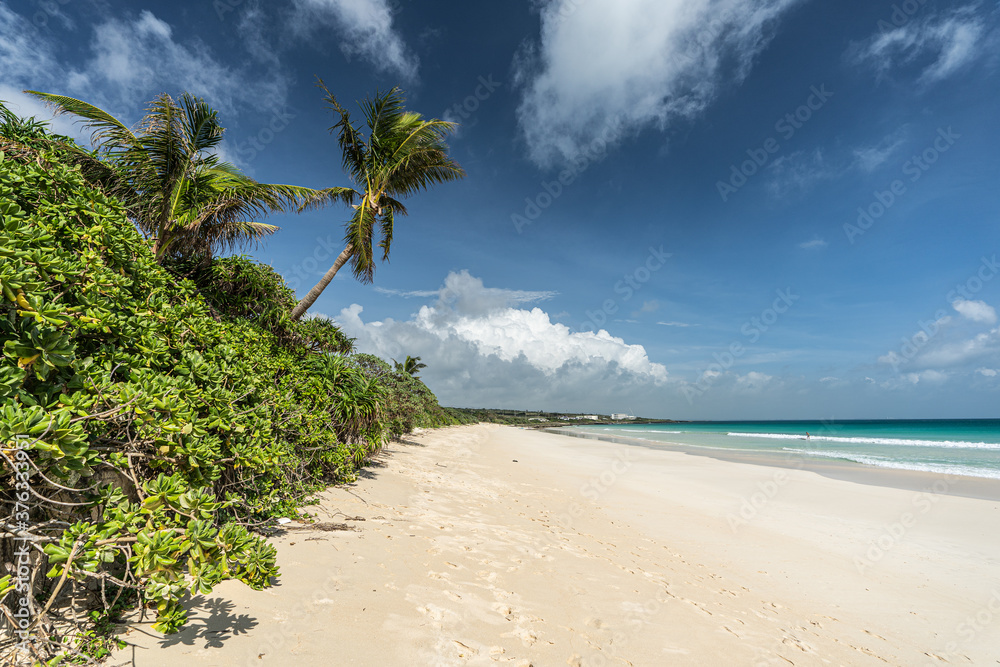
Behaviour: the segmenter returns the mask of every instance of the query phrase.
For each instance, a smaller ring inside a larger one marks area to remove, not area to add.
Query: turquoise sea
[[[776,455],[800,455],[820,459],[848,461],[869,466],[924,471],[946,474],[1000,479],[1000,419],[982,420],[900,420],[689,422],[664,424],[589,426],[571,427],[577,431],[595,435],[629,439],[646,446],[671,444],[700,449]]]

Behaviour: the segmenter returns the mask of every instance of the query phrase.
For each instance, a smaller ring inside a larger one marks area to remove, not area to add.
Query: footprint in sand
[[[792,646],[806,653],[814,653],[813,649],[807,644],[796,638],[792,637],[786,637],[782,639],[782,643],[789,646]]]
[[[509,605],[499,604],[499,603],[492,606],[495,611],[509,620],[511,620],[511,616],[513,615],[513,609]]]
[[[529,647],[534,645],[538,640],[537,634],[532,630],[523,628],[519,626],[506,636],[513,636],[519,638],[522,642],[524,646]]]
[[[458,651],[459,655],[458,657],[462,658],[469,659],[478,655],[480,651],[454,639],[453,643]]]

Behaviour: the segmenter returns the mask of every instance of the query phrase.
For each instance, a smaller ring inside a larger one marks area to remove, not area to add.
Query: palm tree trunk
[[[314,303],[353,253],[353,246],[349,243],[336,259],[334,263],[321,279],[294,308],[291,314],[291,319],[295,321],[299,320]]]

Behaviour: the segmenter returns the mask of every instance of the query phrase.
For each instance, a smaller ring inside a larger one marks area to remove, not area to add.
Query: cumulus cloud
[[[349,336],[356,338],[358,349],[385,358],[398,358],[402,355],[420,356],[429,368],[422,374],[444,403],[470,405],[524,404],[525,400],[545,401],[569,408],[577,401],[593,401],[595,396],[635,393],[636,397],[669,381],[665,366],[651,361],[642,345],[632,345],[603,331],[577,333],[553,321],[541,308],[524,309],[517,306],[549,297],[549,292],[529,292],[485,287],[481,280],[464,272],[449,274],[434,303],[422,306],[409,320],[363,321],[363,308],[356,304],[345,309],[335,318]]]
[[[985,368],[979,368],[976,372],[986,377],[995,377],[1000,373],[997,369]]]
[[[416,81],[419,63],[417,57],[412,54],[394,26],[393,10],[388,0],[294,0],[297,16],[296,21],[300,29],[307,32],[317,25],[332,24],[336,26],[341,36],[341,49],[348,58],[359,57],[367,61],[380,71],[397,74],[408,81]]]
[[[966,318],[975,322],[990,324],[996,323],[997,319],[996,309],[982,301],[974,301],[959,299],[952,303],[954,309]]]
[[[919,79],[921,83],[930,84],[946,78],[973,61],[985,52],[981,47],[986,29],[985,19],[977,14],[978,4],[972,4],[957,9],[944,16],[934,15],[920,21],[912,21],[898,28],[883,31],[863,43],[853,45],[848,53],[849,60],[857,64],[867,63],[875,67],[880,74],[885,74],[893,67],[931,60],[930,64],[925,64]]]
[[[1000,358],[1000,329],[993,329],[966,340],[946,343],[921,355],[919,361],[923,366],[935,368],[950,368],[964,365],[987,359],[995,359]]]
[[[611,128],[613,138],[651,127],[663,130],[675,119],[694,117],[705,109],[727,82],[740,83],[750,71],[755,57],[768,45],[777,20],[796,0],[587,0],[540,0],[541,41],[524,49],[515,60],[515,74],[523,93],[517,116],[532,160],[542,166],[571,161]]]

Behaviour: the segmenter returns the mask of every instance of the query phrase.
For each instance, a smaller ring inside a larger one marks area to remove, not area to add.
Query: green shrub
[[[8,154],[0,153],[0,445],[3,449],[0,500],[6,535],[0,542],[4,562],[13,562],[14,534],[30,539],[32,569],[41,572],[29,597],[36,623],[66,590],[87,582],[103,592],[98,606],[106,609],[117,602],[103,598],[106,587],[135,592],[157,610],[156,629],[173,632],[186,621],[181,600],[186,591],[208,593],[219,580],[235,578],[258,590],[277,576],[274,548],[246,528],[294,511],[322,481],[350,479],[388,434],[383,405],[386,389],[343,357],[325,353],[349,349],[351,343],[331,322],[314,319],[291,327],[282,315],[291,293],[274,271],[238,257],[196,268],[190,280],[170,273],[155,262],[150,248],[127,219],[121,205],[89,185],[64,155],[41,140],[34,146],[7,142]],[[35,632],[35,649],[40,657],[94,643],[92,636],[78,627],[57,631],[49,628],[44,637]],[[21,596],[12,578],[0,579],[0,601],[13,613]],[[15,460],[21,450],[27,455],[27,465]]]
[[[350,359],[366,376],[380,383],[385,389],[386,394],[384,403],[385,419],[389,435],[394,438],[410,432],[415,428],[433,428],[472,422],[455,411],[443,408],[439,404],[437,398],[421,380],[408,374],[396,371],[389,363],[373,355],[367,354],[357,354]]]

